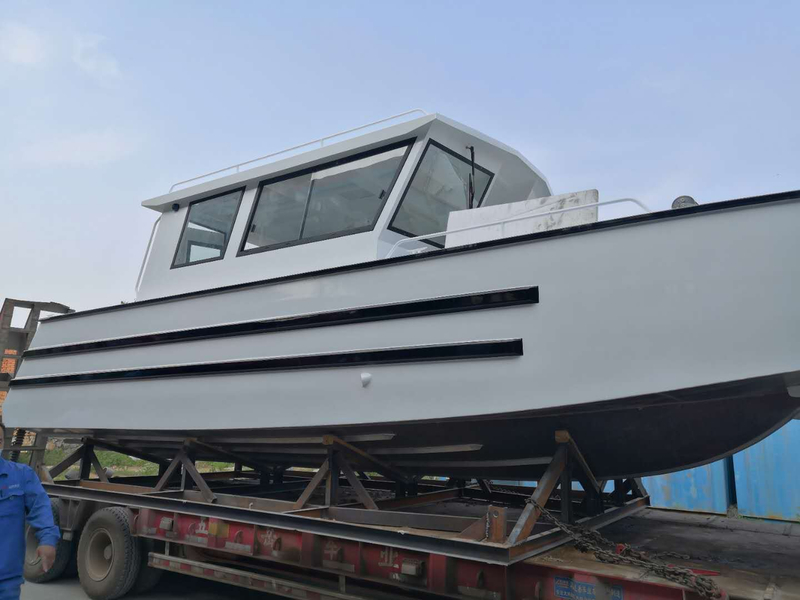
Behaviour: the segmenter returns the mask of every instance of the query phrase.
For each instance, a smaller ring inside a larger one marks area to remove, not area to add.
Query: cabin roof
[[[187,205],[194,200],[210,193],[219,193],[238,188],[254,180],[260,180],[293,171],[301,167],[311,167],[357,151],[366,151],[392,142],[406,139],[423,137],[431,126],[437,122],[457,130],[472,137],[477,141],[491,145],[521,161],[546,182],[544,175],[522,155],[512,148],[467,126],[439,114],[435,113],[423,116],[325,146],[304,152],[226,176],[204,181],[195,185],[170,192],[144,201],[141,206],[160,212],[167,212],[175,203],[182,207]]]

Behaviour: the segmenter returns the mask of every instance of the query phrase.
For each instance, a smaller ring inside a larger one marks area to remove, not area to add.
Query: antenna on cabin
[[[475,184],[475,150],[473,144],[466,147],[470,152],[471,172],[469,176],[468,199],[468,208],[470,209],[474,208]]]

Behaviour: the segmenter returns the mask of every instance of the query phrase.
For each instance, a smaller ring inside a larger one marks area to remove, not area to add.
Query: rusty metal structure
[[[349,587],[382,584],[381,598],[419,597],[413,593],[499,599],[525,597],[508,593],[509,578],[532,576],[522,564],[525,560],[564,544],[571,538],[540,519],[542,505],[558,512],[565,521],[593,528],[602,527],[646,508],[648,496],[639,480],[614,481],[612,493],[603,492],[606,482],[597,481],[574,439],[565,431],[556,432],[557,451],[532,495],[521,488],[494,488],[490,482],[419,480],[337,436],[325,435],[318,441],[328,452],[318,471],[275,468],[210,446],[201,440],[189,439],[171,462],[92,438],[48,472],[46,490],[61,501],[61,526],[68,536],[82,529],[98,505],[123,506],[135,512],[130,527],[135,536],[165,543],[164,551],[150,554],[150,567],[216,578],[293,598],[301,587],[313,598],[366,598],[346,592]],[[159,477],[108,479],[95,451],[96,447],[128,454],[160,464]],[[218,459],[234,462],[234,471],[201,475],[192,458],[198,450],[217,453]],[[288,585],[293,567],[308,570],[312,580],[338,573],[342,579],[332,596],[323,583]],[[62,483],[52,481],[76,463],[80,465],[81,480]],[[282,577],[262,575],[263,567],[288,570]],[[572,490],[573,476],[583,483],[584,490]],[[227,566],[212,566],[219,559]],[[257,569],[246,576],[247,568]]]
[[[714,597],[753,598],[754,574],[697,564],[691,548],[673,547],[666,562],[653,562],[623,543],[618,558],[578,556],[575,530],[589,537],[600,528],[614,539],[625,533],[628,521],[649,523],[649,495],[640,480],[597,481],[590,462],[568,431],[555,431],[556,451],[535,488],[494,486],[491,481],[416,479],[391,463],[362,450],[355,441],[328,435],[294,442],[303,445],[319,444],[327,454],[317,471],[266,465],[190,437],[171,461],[102,440],[86,438],[82,446],[47,472],[45,488],[58,501],[60,524],[67,540],[80,538],[78,564],[89,564],[91,553],[86,538],[95,535],[92,521],[114,507],[125,507],[129,532],[141,544],[142,573],[170,571],[290,598],[353,600],[427,598],[510,600],[610,599],[679,600]],[[95,450],[111,450],[159,464],[157,476],[108,478]],[[232,463],[233,471],[201,474],[194,460],[199,452]],[[80,480],[53,482],[72,465],[79,465]],[[799,579],[790,578],[771,585],[800,591]],[[797,537],[786,537],[791,552],[800,557]],[[696,525],[683,530],[681,535],[706,536]],[[662,579],[659,573],[678,572],[677,580]],[[758,556],[761,563],[779,570],[767,557]],[[583,489],[573,489],[573,480]]]
[[[43,312],[59,314],[67,314],[74,311],[65,305],[53,302],[40,302],[6,298],[0,309],[0,418],[2,414],[2,405],[8,392],[10,382],[17,373],[24,353],[28,348],[36,332],[40,317]],[[13,430],[6,431],[7,439],[2,453],[14,461],[18,460],[20,451],[24,447],[25,451],[34,451],[36,434],[32,434],[27,437],[27,441],[32,443],[26,443],[26,430]],[[23,327],[13,326],[14,313],[19,310],[27,311]],[[37,452],[31,459],[32,465],[41,459],[41,452]],[[40,439],[42,448],[45,442]]]

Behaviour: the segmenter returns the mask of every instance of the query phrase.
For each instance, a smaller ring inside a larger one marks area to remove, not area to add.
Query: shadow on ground
[[[140,598],[144,600],[163,600],[179,598],[183,600],[224,600],[228,599],[247,600],[269,600],[277,597],[259,592],[252,591],[186,576],[166,572],[159,586],[154,591],[141,595],[127,595],[126,599]],[[88,598],[83,591],[77,578],[61,580],[45,584],[36,584],[26,583],[22,589],[21,600],[84,600]]]

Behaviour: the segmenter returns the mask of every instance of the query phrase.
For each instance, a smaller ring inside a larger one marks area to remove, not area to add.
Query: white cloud
[[[18,161],[23,164],[35,166],[67,166],[90,167],[100,166],[117,161],[136,152],[142,144],[142,138],[139,134],[111,129],[98,131],[89,131],[62,137],[32,143],[20,149],[17,154]]]
[[[13,22],[0,23],[0,60],[4,60],[14,64],[33,66],[41,64],[46,60],[47,54],[46,44],[43,36],[34,30],[21,24]]]
[[[121,74],[117,60],[99,47],[106,38],[95,34],[89,35],[75,35],[73,42],[72,60],[77,66],[92,77],[108,82],[118,79]]]

